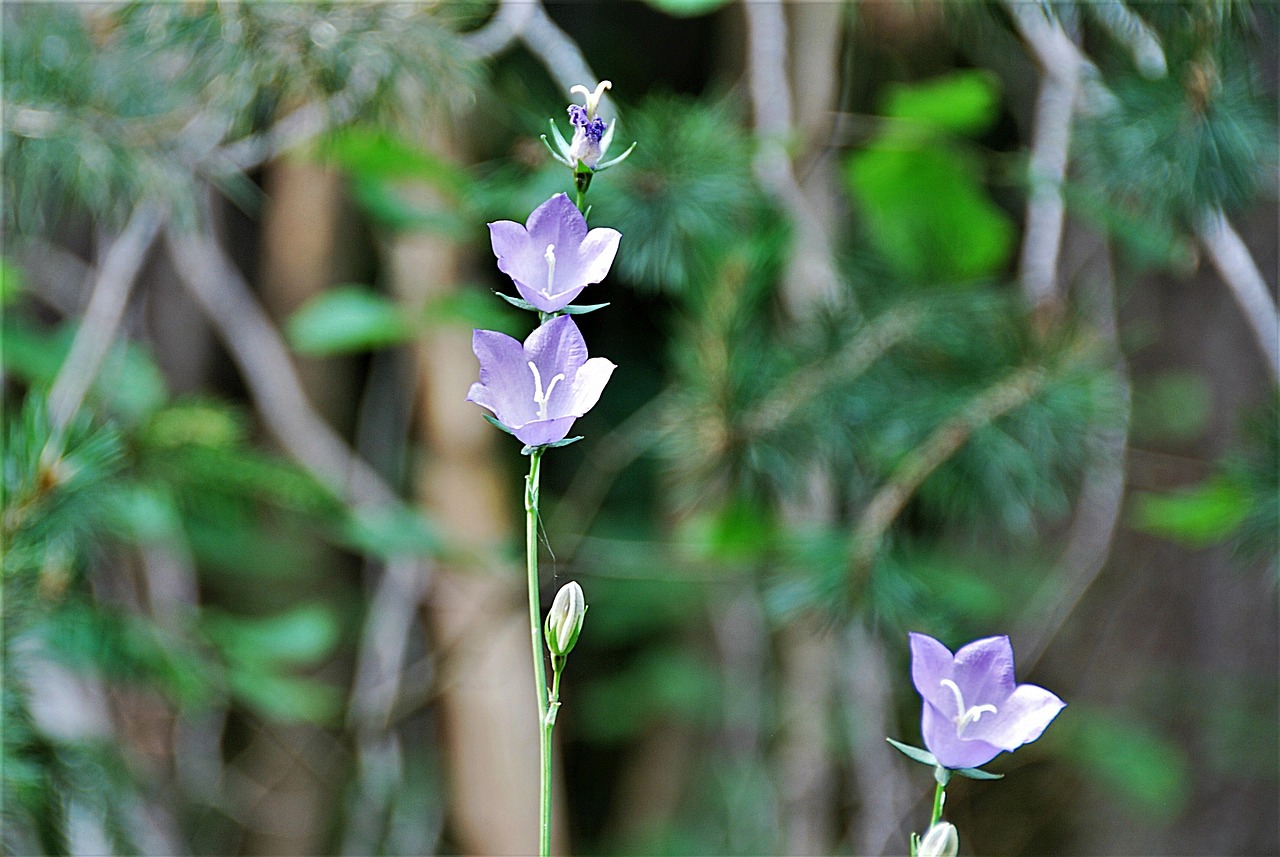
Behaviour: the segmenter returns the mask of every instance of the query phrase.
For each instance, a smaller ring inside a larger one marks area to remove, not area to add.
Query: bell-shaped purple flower
[[[914,632],[910,636],[913,683],[923,699],[922,730],[926,747],[944,768],[971,768],[983,765],[1002,752],[1008,752],[1037,739],[1065,705],[1056,695],[1038,686],[1015,683],[1013,651],[1008,636],[984,638],[965,645],[954,654],[935,638]]]
[[[615,258],[621,236],[618,231],[610,228],[596,228],[589,231],[584,217],[564,193],[554,196],[534,210],[525,225],[512,221],[499,221],[489,224],[493,249],[500,270],[512,278],[521,297],[542,312],[551,313],[561,311],[588,285],[598,283],[606,276]]]
[[[511,337],[495,331],[476,330],[473,335],[473,350],[480,362],[480,381],[471,386],[467,400],[486,408],[521,441],[532,447],[554,443],[566,437],[574,421],[596,404],[615,367],[611,361],[598,357],[589,359],[585,342],[571,316],[565,315],[551,319],[533,331],[523,344]]]

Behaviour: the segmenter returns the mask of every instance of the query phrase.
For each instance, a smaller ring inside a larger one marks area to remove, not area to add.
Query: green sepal
[[[570,145],[563,136],[554,120],[549,118],[549,124],[559,150],[561,159],[569,166],[573,166],[568,154],[570,150]]]
[[[909,745],[898,742],[891,738],[885,738],[891,745],[913,760],[931,767],[940,767],[936,757],[929,751]]]
[[[495,292],[495,294],[515,307],[529,311],[540,312],[534,305],[520,298],[510,296],[500,292]]]
[[[514,436],[514,431],[496,418],[489,414],[482,414],[482,417],[491,424],[497,428],[505,432]]]
[[[945,788],[951,777],[952,769],[945,768],[939,764],[934,769],[934,776],[935,780],[941,787]]]
[[[571,161],[556,150],[545,135],[540,135],[540,139],[544,144],[555,160],[571,168],[573,165]],[[554,123],[552,127],[554,128]]]
[[[594,305],[566,305],[561,312],[570,315],[579,315],[595,311],[611,305],[608,302]]]
[[[598,163],[594,170],[596,172],[600,172],[618,164],[625,160],[632,152],[637,147],[638,141],[632,143],[628,149],[616,157],[608,160],[602,163]]]
[[[549,443],[536,446],[525,445],[521,451],[521,455],[531,455],[536,449],[546,449],[566,446],[575,442],[582,440],[584,436],[576,436]]]
[[[1003,778],[1004,774],[993,773],[976,768],[960,768],[952,769],[954,773],[959,774],[968,778],[978,780],[994,780]]]

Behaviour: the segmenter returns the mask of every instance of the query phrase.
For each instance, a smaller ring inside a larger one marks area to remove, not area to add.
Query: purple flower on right
[[[922,729],[925,745],[941,766],[951,769],[974,768],[989,762],[1001,752],[1010,752],[1037,739],[1065,705],[1056,695],[1035,685],[1015,683],[1013,650],[1007,635],[975,640],[954,653],[936,639],[923,634],[911,633],[912,675],[916,689],[923,698]]]

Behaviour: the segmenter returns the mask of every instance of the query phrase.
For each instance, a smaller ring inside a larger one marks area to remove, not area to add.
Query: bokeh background
[[[472,327],[526,334],[530,320],[501,302],[485,222],[518,219],[572,181],[537,139],[565,114],[571,85],[613,81],[604,110],[635,154],[591,184],[592,222],[624,233],[613,274],[583,297],[611,305],[580,320],[592,351],[619,364],[601,403],[543,463],[544,603],[568,579],[583,585],[591,612],[566,674],[557,740],[557,850],[583,854],[901,854],[927,819],[933,777],[884,742],[920,740],[905,634],[925,631],[954,648],[976,637],[1010,633],[1023,679],[1054,689],[1069,705],[1041,740],[990,764],[1000,782],[954,781],[946,805],[966,854],[1253,855],[1280,853],[1277,735],[1277,14],[1275,4],[1240,2],[584,2],[222,3],[3,5],[3,848],[7,854],[526,854],[536,842],[537,739],[522,578],[520,449],[463,400],[476,374]]]

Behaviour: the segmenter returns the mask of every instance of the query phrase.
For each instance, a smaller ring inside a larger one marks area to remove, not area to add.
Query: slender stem
[[[544,657],[539,588],[537,527],[539,494],[540,464],[544,448],[535,448],[530,454],[530,470],[526,482],[525,502],[526,518],[526,542],[532,653],[540,729],[540,854],[544,857],[550,856],[551,816],[551,732],[547,724],[549,705]]]
[[[945,785],[939,782],[936,787],[929,827],[931,827],[939,821],[941,817],[945,796]]]

